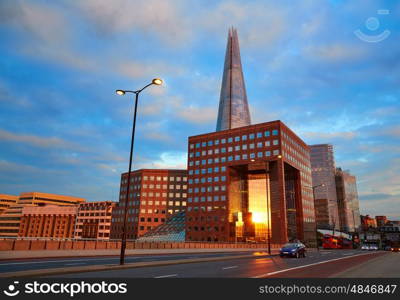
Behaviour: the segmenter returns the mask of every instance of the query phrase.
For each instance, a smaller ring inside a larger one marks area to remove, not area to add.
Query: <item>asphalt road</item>
[[[370,260],[379,256],[385,256],[392,253],[387,253],[382,251],[376,252],[364,252],[356,250],[323,250],[308,253],[307,257],[298,259],[294,258],[281,258],[278,256],[269,257],[261,256],[256,256],[249,258],[234,259],[222,261],[203,262],[197,263],[177,264],[165,266],[144,267],[120,270],[89,272],[80,273],[56,276],[52,277],[77,278],[120,278],[124,277],[133,278],[182,278],[193,277],[197,278],[204,277],[220,278],[227,277],[239,277],[243,278],[264,277],[330,277],[347,269],[352,266],[365,263]]]
[[[378,257],[374,259],[370,260],[365,263],[355,266],[347,270],[336,275],[336,277],[343,278],[400,278],[400,252],[395,253],[389,253],[386,255]]]
[[[119,263],[119,256],[115,256],[111,257],[82,257],[60,258],[32,259],[22,260],[20,259],[12,261],[0,261],[0,273],[33,270],[55,268],[62,268],[76,266],[105,265],[114,265]],[[249,254],[255,253],[253,252],[246,251],[242,252],[197,253],[177,254],[147,255],[126,256],[125,261],[127,263],[158,261],[165,261],[179,259],[185,259],[202,258],[231,256]]]

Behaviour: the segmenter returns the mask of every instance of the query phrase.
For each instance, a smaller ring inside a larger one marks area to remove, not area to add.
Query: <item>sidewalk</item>
[[[80,257],[116,256],[120,255],[120,249],[111,249],[109,250],[44,250],[0,251],[0,260],[21,259],[41,258]],[[172,254],[195,253],[209,253],[232,252],[267,252],[267,248],[247,248],[249,249],[241,248],[191,248],[183,248],[181,249],[127,249],[125,253],[128,255],[137,255]],[[272,254],[277,254],[280,249],[272,249]]]

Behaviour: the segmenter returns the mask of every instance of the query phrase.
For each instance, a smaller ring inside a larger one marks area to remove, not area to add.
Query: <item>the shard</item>
[[[229,31],[225,59],[223,77],[221,89],[218,116],[216,131],[224,130],[251,125],[251,121],[242,69],[240,54],[238,37],[236,29],[230,27]]]

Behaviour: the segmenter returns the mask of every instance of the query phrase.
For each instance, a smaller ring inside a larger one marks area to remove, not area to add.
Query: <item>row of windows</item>
[[[167,196],[167,193],[163,193],[145,192],[140,193],[130,193],[129,199],[130,198],[136,198],[140,196],[140,195],[143,197],[157,197],[155,198],[161,197],[166,198]],[[184,193],[174,193],[170,192],[168,195],[169,198],[186,198],[188,194]],[[126,198],[126,194],[120,194],[120,199],[124,199]]]
[[[195,202],[193,203],[200,202],[206,202],[207,199],[207,202],[218,201],[226,201],[226,196],[224,195],[215,195],[213,196],[204,196],[198,197],[188,198],[188,203],[190,203]]]
[[[220,176],[222,177],[217,176],[213,177],[209,177],[195,178],[194,181],[196,183],[200,182],[198,180],[199,178],[201,183],[204,183],[221,182],[219,181],[224,182],[226,181],[226,176]],[[189,181],[191,180],[190,178]],[[196,180],[197,178],[197,182]]]
[[[200,226],[188,226],[187,229],[188,233],[189,232],[193,230],[194,231],[206,231],[210,232],[214,231],[217,232],[219,231],[224,232],[225,228],[224,226],[218,227],[220,226],[206,226],[208,227]]]
[[[147,217],[149,218],[141,217],[140,220],[140,222],[165,222],[165,218],[155,218]]]
[[[218,158],[218,157],[213,159],[211,158],[206,160],[196,161],[189,161],[189,166],[196,166],[209,164],[220,163],[225,163],[227,160],[228,162],[232,161],[252,159],[257,158],[255,157],[262,158],[263,156],[268,157],[272,155],[277,156],[275,155],[279,155],[280,152],[277,148],[276,150],[270,151],[261,152],[246,154],[231,156]]]
[[[195,217],[190,216],[187,218],[188,222],[190,222],[195,221],[196,223],[199,222],[205,222],[203,221],[212,222],[210,221],[218,222],[219,220],[222,222],[226,221],[224,216],[212,216],[208,215],[206,216],[200,215],[202,216],[193,216]]]
[[[192,207],[187,207],[187,211],[189,212],[193,211],[194,212],[208,212],[220,210],[226,210],[226,206],[196,206]]]
[[[248,144],[245,144],[227,147],[205,150],[201,151],[191,152],[189,154],[189,158],[204,156],[222,153],[245,150],[258,148],[269,147],[271,146],[271,141],[266,141],[264,142],[260,142]],[[279,140],[275,138],[272,142],[273,147],[274,146],[279,145]]]
[[[268,130],[263,132],[252,133],[247,135],[238,136],[226,138],[222,138],[221,140],[210,140],[207,142],[199,142],[194,144],[190,144],[190,149],[216,145],[235,142],[250,140],[257,138],[268,137],[272,135],[272,136],[276,136],[280,133],[277,129],[271,130],[273,131]]]
[[[213,186],[201,187],[201,192],[213,192],[226,191],[226,186],[224,185],[220,186],[216,185],[217,186]],[[195,184],[199,183],[198,180],[198,178],[197,178],[194,180]],[[199,191],[198,190],[194,190],[195,193]]]
[[[189,175],[193,175],[193,174],[197,175],[201,173],[202,174],[209,174],[222,172],[226,172],[226,168],[225,166],[217,167],[219,166],[212,168],[204,168],[200,170],[200,169],[193,170],[189,170]]]
[[[104,213],[79,213],[79,216],[111,216],[111,213],[110,212],[106,214],[107,213],[102,212]]]
[[[148,180],[155,181],[153,180],[160,181],[168,181],[168,176],[143,176],[143,180]],[[186,176],[180,177],[181,176],[174,177],[176,176],[170,176],[169,179],[169,181],[181,181],[185,182],[187,181],[187,177]],[[139,182],[141,181],[141,177],[140,176],[136,176],[131,178],[131,182]],[[125,177],[122,181],[123,184],[125,184],[128,182],[127,177]]]

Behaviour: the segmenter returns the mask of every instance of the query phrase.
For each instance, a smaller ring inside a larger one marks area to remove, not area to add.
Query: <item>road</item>
[[[332,277],[336,274],[343,272],[353,266],[364,264],[370,260],[374,259],[381,256],[388,256],[392,254],[383,251],[375,252],[364,252],[356,250],[323,250],[308,253],[307,257],[298,259],[294,258],[281,258],[277,256],[270,257],[262,256],[256,256],[249,258],[233,259],[222,261],[215,261],[195,263],[177,264],[165,266],[144,267],[120,270],[100,271],[60,275],[55,277],[74,278],[91,278],[95,277],[112,278],[190,278],[210,277],[215,278],[231,277],[252,278],[277,277],[317,277],[321,278]]]
[[[114,256],[112,257],[83,257],[35,259],[21,259],[10,261],[0,261],[0,273],[33,270],[55,268],[62,268],[76,266],[107,265],[114,265],[119,263],[119,256]],[[125,261],[127,263],[157,261],[163,261],[179,259],[205,258],[212,257],[219,257],[251,254],[255,252],[243,251],[238,252],[200,253],[174,254],[143,255],[126,256]]]
[[[387,255],[381,256],[374,259],[370,260],[365,263],[355,266],[347,270],[336,275],[335,277],[342,278],[400,278],[400,253],[388,253]]]

